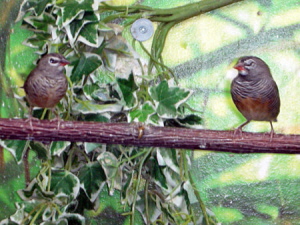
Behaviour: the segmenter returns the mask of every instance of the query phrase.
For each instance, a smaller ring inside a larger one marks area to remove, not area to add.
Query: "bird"
[[[32,112],[34,107],[48,108],[52,110],[53,113],[55,113],[55,107],[60,100],[65,96],[68,86],[68,82],[65,74],[64,73],[64,66],[71,63],[62,55],[57,53],[50,53],[45,55],[38,61],[37,65],[30,73],[26,79],[23,87],[25,91],[26,97],[30,107],[29,113],[29,117],[30,123],[32,118]],[[59,120],[58,114],[56,114],[56,115]],[[32,123],[31,126],[32,129]]]
[[[232,99],[234,103],[237,108],[246,119],[246,121],[242,124],[235,130],[234,135],[238,131],[242,132],[242,128],[246,125],[252,120],[257,121],[266,121],[270,122],[271,130],[270,135],[271,141],[274,134],[274,130],[272,122],[276,122],[280,111],[280,98],[279,91],[277,85],[272,76],[269,66],[261,59],[255,56],[244,56],[239,58],[237,62],[234,67],[238,72],[238,76],[234,78],[231,84],[231,93]]]

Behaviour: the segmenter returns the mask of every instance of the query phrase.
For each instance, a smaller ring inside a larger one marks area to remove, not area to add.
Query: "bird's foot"
[[[62,121],[65,121],[62,119],[57,115],[55,118],[50,120],[52,122],[57,122],[57,130],[61,129],[60,128],[60,125]]]
[[[30,116],[24,121],[27,123],[29,123],[31,131],[32,130],[33,132],[34,129],[33,128],[32,121],[39,121],[39,119],[32,116]]]
[[[270,140],[268,141],[272,142],[273,138],[276,133],[275,133],[273,129],[270,133]]]
[[[233,133],[233,139],[236,139],[238,135],[240,138],[243,138],[243,132],[241,128],[236,128]]]

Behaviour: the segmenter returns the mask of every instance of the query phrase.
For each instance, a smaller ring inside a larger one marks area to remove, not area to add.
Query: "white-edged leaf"
[[[74,60],[71,64],[73,67],[71,71],[71,75],[70,77],[73,83],[77,83],[77,82],[81,81],[83,76],[87,76],[88,75],[94,71],[102,65],[102,60],[100,56],[96,54],[92,53],[85,52],[80,55],[80,58],[75,61]]]
[[[164,80],[160,84],[155,87],[150,88],[150,94],[155,101],[156,102],[156,106],[157,112],[161,117],[166,118],[176,118],[177,114],[177,108],[183,103],[191,96],[192,92],[193,91],[183,89],[178,87],[169,87],[169,86],[168,82]]]
[[[28,148],[29,144],[27,141],[19,140],[7,140],[3,141],[0,141],[1,146],[2,146],[12,154],[16,160],[19,165],[22,161],[26,148]]]
[[[59,203],[68,203],[75,199],[78,196],[80,188],[80,182],[77,176],[76,176],[68,171],[64,170],[65,171],[59,170],[52,170],[51,181],[51,191],[53,191],[56,195],[56,197],[59,201]]]
[[[156,112],[153,105],[149,100],[142,105],[139,106],[138,109],[137,109],[130,111],[129,116],[129,121],[132,122],[141,122],[152,123],[152,122],[150,119],[151,116]]]
[[[94,163],[89,163],[82,167],[79,173],[78,177],[80,181],[81,185],[81,187],[84,191],[91,202],[94,202],[97,198],[105,183],[106,178],[103,170],[101,166],[98,162],[92,162]]]
[[[83,101],[79,103],[77,103],[74,105],[73,106],[73,110],[74,112],[78,112],[84,114],[95,114],[107,112],[120,112],[123,106],[116,103],[117,104],[103,104],[103,105],[92,103],[89,101]]]
[[[60,156],[60,154],[64,151],[70,146],[71,142],[65,141],[54,141],[56,142],[52,142],[50,147],[50,151],[52,155],[56,155]]]

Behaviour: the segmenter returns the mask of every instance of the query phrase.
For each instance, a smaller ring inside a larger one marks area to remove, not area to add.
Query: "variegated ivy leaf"
[[[122,185],[121,194],[121,202],[122,204],[126,204],[126,203],[130,205],[133,203],[134,197],[134,189],[132,186],[132,185],[134,181],[134,171],[128,171],[124,172],[123,173],[123,177],[122,181],[123,181]]]
[[[54,24],[55,26],[55,19],[51,14],[47,13],[44,13],[39,16],[29,16],[25,18],[24,18],[22,26],[27,28],[28,30],[32,30],[35,32],[50,33],[53,26]]]
[[[77,83],[82,80],[83,76],[87,76],[88,75],[94,71],[99,67],[102,65],[102,60],[100,56],[96,54],[90,53],[84,53],[82,54],[81,54],[80,58],[72,62],[71,65],[73,68],[71,72],[71,76],[70,77],[72,82],[76,84]]]
[[[94,163],[89,163],[82,167],[79,173],[78,177],[80,181],[81,185],[81,187],[84,191],[91,202],[94,202],[97,198],[105,183],[106,179],[104,171],[101,166],[98,162],[92,162]]]
[[[107,179],[110,179],[115,176],[117,171],[118,165],[118,160],[115,155],[110,152],[104,152],[98,156],[97,159],[102,166],[106,175]]]
[[[0,144],[13,155],[17,162],[17,163],[21,163],[22,161],[25,150],[28,148],[29,142],[27,141],[15,140],[11,140],[1,141],[0,139]]]
[[[147,122],[147,124],[153,122],[149,119],[155,112],[155,111],[154,107],[151,102],[145,102],[144,104],[139,106],[139,108],[132,111],[130,111],[129,116],[130,122]]]
[[[176,118],[178,115],[177,108],[183,103],[191,96],[192,92],[193,91],[183,89],[178,87],[169,87],[168,82],[166,81],[162,81],[159,85],[150,89],[150,94],[155,101],[156,105],[156,110],[159,115],[160,116],[164,118]]]
[[[191,181],[185,181],[183,185],[182,186],[185,191],[186,191],[187,195],[186,197],[188,197],[187,200],[188,202],[189,200],[192,204],[198,202],[195,194],[194,189],[191,183],[189,182]]]
[[[145,196],[144,194],[139,196],[140,197],[136,205],[137,210],[139,211],[141,216],[142,216],[145,223],[146,224],[148,223],[149,225],[149,219],[151,223],[155,224],[155,222],[162,213],[162,212],[158,207],[157,201],[158,202],[160,201],[158,200],[157,200],[153,197],[148,197],[147,203],[145,201]],[[147,204],[147,208],[146,210],[145,205],[146,204]],[[158,198],[157,195],[156,198]]]
[[[87,154],[95,150],[96,149],[100,148],[100,149],[102,148],[102,144],[96,143],[92,143],[84,142],[83,145],[84,145],[84,149]]]
[[[82,29],[78,38],[78,42],[79,41],[87,45],[92,47],[97,48],[101,45],[104,39],[104,37],[98,35],[98,24],[94,23],[88,23],[90,24],[86,24]]]
[[[117,82],[119,86],[123,96],[125,102],[127,107],[130,108],[134,106],[137,102],[136,100],[136,96],[135,91],[138,90],[138,86],[135,83],[133,74],[130,74],[129,79],[117,78]]]
[[[58,155],[58,156],[63,152],[69,147],[71,143],[67,141],[54,141],[56,142],[52,142],[50,148],[51,155]]]
[[[103,104],[103,105],[90,102],[91,101],[82,101],[73,105],[73,110],[74,112],[78,112],[84,114],[95,114],[107,112],[120,112],[122,108],[122,105],[116,104]]]
[[[94,100],[103,102],[112,101],[113,99],[109,96],[110,94],[106,87],[104,88],[99,87],[99,85],[95,84],[86,84],[88,85],[84,85],[83,90],[85,97],[89,100]]]
[[[177,187],[176,188],[172,190],[172,192],[166,199],[166,201],[171,202],[177,207],[177,210],[180,210],[181,213],[189,214],[189,210],[188,207],[190,204],[187,191],[183,187],[185,182],[184,181],[181,185],[177,185]],[[187,186],[184,187],[188,188]]]
[[[173,149],[158,148],[156,152],[156,155],[159,166],[171,168],[173,171],[179,174],[180,172],[180,168],[177,159],[179,158],[177,154],[177,150]],[[181,154],[184,156],[185,156],[185,154]]]
[[[36,33],[36,34],[30,37],[23,42],[23,44],[32,48],[43,49],[47,43],[47,41],[50,37],[51,39],[51,35],[46,33]]]
[[[30,147],[36,154],[39,159],[46,160],[48,159],[48,152],[46,146],[44,146],[41,142],[37,142],[34,141],[30,142]]]
[[[88,12],[87,14],[86,12],[83,20],[73,20],[70,24],[65,26],[66,32],[68,36],[69,42],[73,48],[76,42],[76,41],[80,41],[85,44],[92,47],[96,47],[96,48],[100,46],[104,38],[98,35],[98,27],[99,15],[94,13],[95,12]]]
[[[106,176],[110,194],[112,195],[114,191],[114,189],[121,189],[121,171],[118,165],[118,160],[115,155],[110,152],[104,152],[98,156],[97,159],[98,161],[101,165],[104,171]]]
[[[78,195],[79,194],[80,186],[80,182],[77,176],[66,170],[52,170],[51,177],[51,183],[50,190],[55,193],[56,202],[60,204],[67,204],[74,200]]]
[[[151,171],[154,176],[153,177],[156,184],[160,187],[164,189],[168,189],[168,182],[172,181],[170,179],[167,183],[167,178],[165,176],[163,172],[163,169],[164,167],[159,166],[156,159],[153,157],[149,159],[149,162],[151,162]],[[173,181],[172,183],[174,183]]]
[[[22,14],[23,16],[26,12],[27,11],[32,9],[33,11],[34,9],[35,14],[39,16],[40,15],[43,13],[46,8],[54,4],[56,0],[24,0],[24,1],[21,7],[20,12],[21,15],[17,16],[21,18],[22,18]]]
[[[25,209],[25,205],[20,203],[14,203],[16,204],[16,208],[17,208],[16,212],[11,216],[10,217],[11,222],[13,222],[17,224],[22,224],[22,222],[28,215],[29,217],[28,213],[26,213],[24,209]],[[2,221],[1,224],[3,224],[2,222],[4,221]],[[11,223],[6,223],[9,224]]]
[[[67,36],[68,36],[69,42],[72,48],[74,48],[75,43],[81,30],[85,24],[89,23],[89,21],[81,20],[75,20],[70,24],[65,27]]]
[[[45,184],[40,183],[35,177],[30,183],[27,188],[22,190],[18,190],[18,193],[21,199],[25,201],[36,200],[38,201],[47,200],[53,199],[55,197],[55,193],[51,191],[46,191],[42,186]]]
[[[58,26],[61,28],[66,26],[71,23],[74,19],[81,19],[85,12],[94,12],[98,10],[99,4],[102,0],[75,0],[69,1],[69,0],[57,5],[57,6],[60,10],[60,13],[61,17],[58,22]]]

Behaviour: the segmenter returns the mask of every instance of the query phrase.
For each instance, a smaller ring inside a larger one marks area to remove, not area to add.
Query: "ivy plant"
[[[187,102],[193,91],[179,87],[169,68],[164,65],[160,54],[152,52],[150,56],[150,63],[143,69],[143,61],[122,36],[122,30],[135,19],[143,16],[139,10],[151,11],[151,8],[137,5],[132,6],[131,10],[123,12],[124,18],[119,22],[115,20],[124,9],[111,7],[100,0],[35,0],[26,2],[20,12],[24,14],[23,27],[33,32],[32,36],[23,42],[36,50],[37,54],[41,55],[51,52],[60,52],[71,62],[66,71],[69,82],[69,89],[66,97],[59,105],[60,116],[65,120],[71,120],[107,122],[139,122],[159,126],[187,126],[198,125],[202,123],[201,117],[194,115]],[[65,142],[39,143],[32,141],[6,141],[1,144],[12,153],[17,161],[21,163],[25,152],[31,149],[42,163],[40,171],[31,181],[26,188],[18,191],[22,201],[16,204],[16,212],[0,223],[5,224],[85,224],[97,219],[87,217],[89,211],[97,211],[102,203],[99,196],[106,190],[110,196],[120,193],[120,204],[125,206],[124,214],[130,218],[130,224],[135,224],[139,217],[147,224],[216,224],[214,216],[203,204],[199,194],[195,189],[189,169],[191,160],[187,152],[173,149],[127,147],[120,145],[106,145],[99,143],[81,143]],[[136,66],[137,70],[121,71],[120,66],[129,63]],[[44,119],[46,111],[35,110],[34,116]],[[156,43],[157,47],[161,50],[163,46]],[[159,32],[163,31],[161,26]]]

